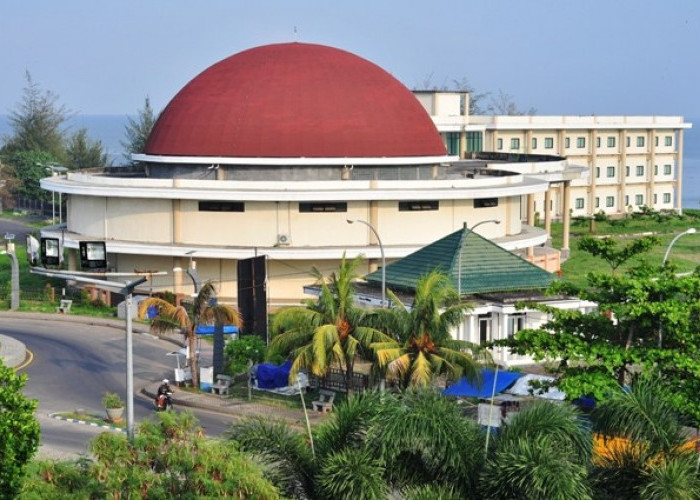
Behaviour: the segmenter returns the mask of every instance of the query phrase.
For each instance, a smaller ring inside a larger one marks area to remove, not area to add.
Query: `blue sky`
[[[696,0],[568,0],[508,1],[503,0],[393,1],[240,1],[124,0],[109,2],[90,0],[9,0],[3,3],[0,19],[1,72],[0,85],[0,115],[14,109],[21,96],[26,69],[43,89],[54,91],[68,108],[80,114],[134,114],[148,94],[156,110],[161,110],[182,86],[211,64],[230,55],[257,45],[293,41],[320,43],[345,49],[380,65],[409,87],[418,87],[429,78],[436,85],[466,78],[478,91],[508,92],[522,108],[536,107],[538,114],[655,114],[700,117],[700,99],[695,98],[700,82],[700,3]]]

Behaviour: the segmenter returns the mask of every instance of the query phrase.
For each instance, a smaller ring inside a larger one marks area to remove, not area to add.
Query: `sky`
[[[447,85],[465,79],[479,92],[507,92],[522,109],[535,108],[538,114],[605,115],[680,115],[700,118],[700,100],[696,97],[700,82],[700,3],[696,0],[442,0],[437,2],[374,0],[333,1],[251,0],[121,0],[112,2],[89,0],[4,0],[0,17],[0,115],[13,111],[21,99],[27,70],[40,88],[59,95],[59,102],[76,114],[135,114],[148,95],[157,112],[191,79],[217,61],[248,48],[266,44],[296,41],[329,45],[352,52],[383,67],[410,88]]]

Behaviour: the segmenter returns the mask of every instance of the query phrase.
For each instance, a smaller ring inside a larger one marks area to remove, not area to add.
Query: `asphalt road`
[[[89,440],[104,430],[98,428],[53,419],[49,415],[56,412],[68,412],[80,409],[90,414],[104,414],[101,398],[106,391],[116,392],[124,398],[126,394],[125,381],[125,343],[123,330],[107,327],[75,323],[3,318],[0,324],[0,332],[22,341],[33,355],[31,363],[20,370],[29,376],[25,391],[26,395],[39,401],[38,416],[42,431],[40,456],[51,458],[68,458],[87,453]],[[136,426],[142,420],[153,415],[152,401],[139,394],[141,388],[165,377],[172,378],[174,363],[173,358],[165,355],[176,347],[172,343],[145,334],[134,334],[134,411]],[[195,409],[195,414],[208,435],[216,436],[228,427],[231,417]]]
[[[37,231],[37,229],[30,226],[25,225],[20,222],[6,219],[0,219],[0,241],[2,241],[4,246],[4,235],[8,233],[10,234],[14,234],[15,238],[14,240],[16,244],[25,245],[26,243],[26,235]]]

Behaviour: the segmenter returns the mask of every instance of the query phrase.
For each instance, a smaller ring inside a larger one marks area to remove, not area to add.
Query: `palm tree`
[[[413,303],[410,308],[405,305],[389,290],[389,295],[393,305],[391,309],[376,312],[378,323],[395,337],[391,341],[373,343],[379,367],[398,377],[400,385],[404,388],[411,386],[427,386],[435,376],[444,375],[455,380],[463,375],[471,379],[478,378],[478,367],[474,356],[488,356],[476,346],[467,342],[454,340],[450,332],[461,323],[465,312],[469,309],[469,305],[462,303],[456,289],[450,285],[449,277],[442,272],[432,271],[417,281]]]
[[[148,309],[151,305],[156,308],[158,312],[157,316],[151,320],[151,329],[157,333],[165,333],[178,331],[185,335],[189,352],[188,362],[192,372],[192,379],[194,387],[198,387],[198,375],[195,344],[196,330],[199,325],[233,325],[240,328],[242,324],[241,318],[237,310],[231,306],[223,304],[213,304],[213,300],[216,296],[216,291],[213,283],[207,282],[201,288],[194,300],[191,310],[182,305],[176,306],[165,300],[155,297],[151,297],[142,301],[139,306],[139,317],[144,318]]]
[[[697,457],[693,454],[694,447],[687,444],[687,438],[681,421],[668,395],[668,390],[661,381],[653,379],[639,379],[629,388],[612,394],[592,415],[594,430],[607,438],[617,438],[623,445],[604,455],[595,455],[592,476],[594,486],[602,496],[606,495],[610,498],[700,498],[700,480],[697,469]],[[685,491],[679,496],[678,491]]]
[[[349,261],[343,256],[338,271],[325,279],[317,269],[313,270],[321,287],[319,299],[306,301],[305,306],[294,306],[280,309],[275,316],[272,327],[273,332],[281,332],[271,341],[271,348],[285,355],[291,354],[294,358],[289,377],[293,379],[300,370],[307,369],[317,376],[325,376],[330,368],[335,364],[343,371],[348,394],[353,394],[353,376],[356,357],[372,355],[369,347],[372,343],[391,341],[390,337],[378,329],[369,326],[370,311],[355,306],[352,282],[359,277],[355,271],[362,260],[361,256]]]

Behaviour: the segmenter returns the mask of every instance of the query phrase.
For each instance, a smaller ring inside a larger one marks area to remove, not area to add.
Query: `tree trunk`
[[[199,376],[196,355],[195,335],[194,330],[187,332],[187,337],[189,353],[189,363],[191,371],[193,387],[196,389],[199,387]]]

